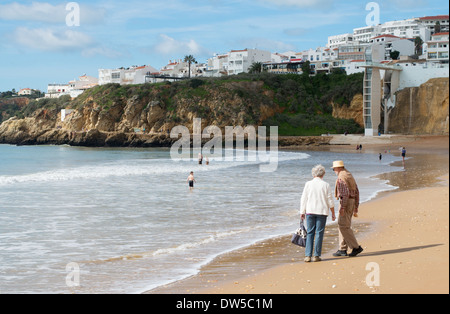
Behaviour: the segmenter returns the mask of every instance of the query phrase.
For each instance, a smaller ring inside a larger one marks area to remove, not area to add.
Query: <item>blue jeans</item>
[[[320,215],[310,214],[306,216],[307,239],[306,241],[305,256],[311,257],[313,252],[313,243],[314,245],[314,256],[321,256],[323,239],[327,218],[328,217],[324,215]]]

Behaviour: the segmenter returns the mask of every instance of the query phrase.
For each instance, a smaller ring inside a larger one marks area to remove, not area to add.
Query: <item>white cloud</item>
[[[199,55],[205,53],[205,49],[198,44],[195,40],[183,41],[172,38],[164,34],[160,35],[161,41],[152,48],[158,53],[165,56],[182,55],[186,55],[190,54],[195,55]]]
[[[37,21],[54,23],[59,22],[63,22],[65,18],[65,6],[61,5],[54,6],[48,3],[44,3],[34,2],[29,6],[25,5],[15,2],[8,4],[0,5],[0,19],[7,20]]]
[[[29,5],[25,5],[15,2],[8,4],[0,4],[0,20],[21,21],[29,21],[49,23],[60,23],[65,25],[67,15],[73,11],[71,10],[67,10],[66,5],[70,2],[68,1],[61,4],[55,5],[44,2],[33,2]],[[105,16],[105,9],[101,8],[95,8],[81,4],[79,6],[81,23],[87,23],[89,24],[96,23],[103,20]]]
[[[13,34],[13,40],[22,46],[41,51],[70,51],[84,49],[94,43],[91,37],[85,34],[73,30],[57,31],[47,28],[31,29],[24,27],[18,27]]]

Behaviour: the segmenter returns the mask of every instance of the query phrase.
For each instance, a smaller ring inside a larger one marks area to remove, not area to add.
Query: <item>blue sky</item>
[[[84,74],[97,77],[99,68],[127,67],[133,65],[151,65],[158,69],[167,64],[168,60],[180,59],[191,53],[200,62],[204,62],[215,53],[222,53],[233,49],[256,48],[279,52],[290,50],[299,51],[326,45],[328,36],[352,32],[354,28],[366,26],[366,4],[372,1],[340,0],[125,0],[114,1],[106,0],[52,1],[8,1],[0,0],[0,91],[30,87],[46,91],[47,83],[65,83]],[[432,15],[449,14],[448,0],[384,0],[375,2],[380,5],[380,22]],[[69,24],[76,23],[76,14],[72,1],[79,7],[79,25],[69,25],[66,21],[69,15]]]

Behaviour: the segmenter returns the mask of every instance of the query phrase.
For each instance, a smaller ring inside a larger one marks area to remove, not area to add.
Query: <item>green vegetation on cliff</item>
[[[356,94],[362,94],[363,74],[347,75],[342,72],[336,72],[328,75],[320,74],[315,76],[301,75],[275,75],[266,73],[241,75],[218,78],[197,78],[178,82],[121,86],[117,84],[109,84],[90,89],[71,102],[66,96],[56,100],[43,99],[31,102],[15,114],[19,117],[32,115],[35,110],[42,108],[56,110],[63,108],[82,109],[88,108],[99,112],[99,119],[106,115],[114,116],[116,128],[124,126],[123,117],[127,115],[131,117],[130,104],[139,107],[139,112],[133,115],[133,121],[127,124],[131,127],[141,127],[147,130],[164,131],[177,124],[190,125],[193,117],[203,118],[208,125],[213,124],[221,127],[227,125],[255,125],[278,126],[280,135],[319,135],[325,133],[362,132],[361,127],[352,120],[335,119],[332,115],[332,103],[347,107]],[[152,115],[158,119],[148,118]]]

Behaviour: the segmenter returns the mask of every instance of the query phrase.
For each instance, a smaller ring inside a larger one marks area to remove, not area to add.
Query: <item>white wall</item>
[[[405,64],[401,64],[403,71],[401,71],[399,79],[399,85],[398,90],[400,90],[409,87],[418,87],[426,82],[432,78],[449,77],[449,69],[448,64],[444,65],[429,63],[407,63]]]

